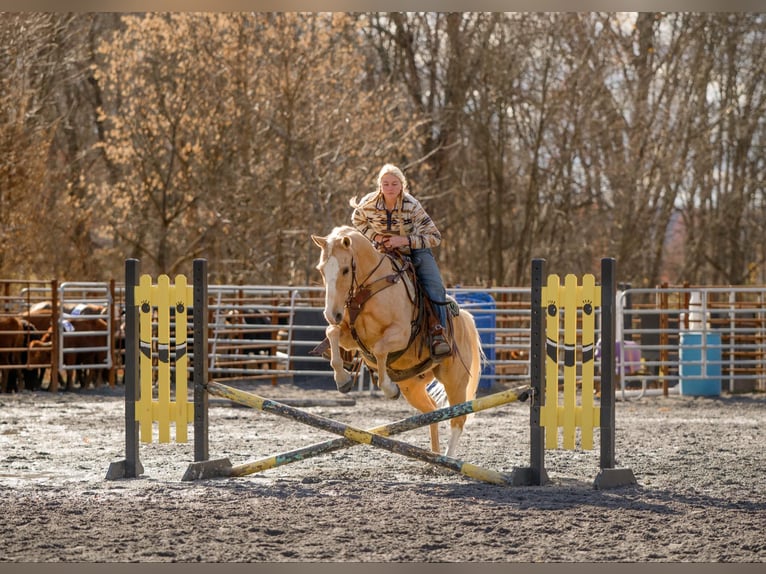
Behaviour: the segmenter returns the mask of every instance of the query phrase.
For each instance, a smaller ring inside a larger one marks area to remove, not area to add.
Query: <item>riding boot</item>
[[[319,356],[323,357],[329,361],[331,359],[331,355],[330,344],[329,340],[326,336],[319,344],[308,352],[309,355],[315,356]],[[344,360],[344,368],[348,371],[352,371],[355,366],[355,362],[351,361]]]
[[[308,354],[314,356],[322,356],[329,360],[331,358],[330,351],[330,344],[329,340],[326,336],[318,345],[309,351],[308,350]]]
[[[450,355],[452,351],[450,346],[447,341],[444,334],[444,327],[440,324],[436,324],[431,330],[431,354],[434,359],[442,359]]]

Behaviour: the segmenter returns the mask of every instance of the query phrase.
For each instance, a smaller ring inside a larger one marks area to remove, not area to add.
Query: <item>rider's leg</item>
[[[426,248],[412,250],[411,259],[417,275],[418,280],[432,302],[438,318],[439,322],[432,330],[432,354],[437,357],[450,354],[451,349],[444,336],[444,328],[447,324],[446,307],[446,292],[438,266],[431,250]]]

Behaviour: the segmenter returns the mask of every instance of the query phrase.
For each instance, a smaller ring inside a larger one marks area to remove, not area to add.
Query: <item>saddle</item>
[[[456,351],[453,340],[453,318],[459,314],[459,306],[456,300],[448,295],[445,302],[435,302],[431,300],[425,290],[417,279],[417,275],[409,257],[396,251],[386,253],[391,259],[396,271],[401,273],[406,285],[406,290],[411,301],[415,305],[417,312],[411,326],[412,330],[410,345],[414,344],[425,345],[429,352],[430,359],[429,364],[443,360],[446,356],[434,357],[431,352],[434,327],[440,323],[435,305],[447,305],[447,311],[446,316],[447,324],[443,325],[443,334],[450,343],[452,350],[449,356]],[[422,347],[417,352],[422,353]]]
[[[411,336],[408,344],[404,349],[390,354],[388,359],[387,372],[392,381],[397,382],[410,378],[428,369],[448,356],[434,357],[431,352],[433,328],[440,322],[434,306],[438,304],[446,304],[448,309],[443,334],[450,342],[453,338],[453,318],[459,315],[459,306],[455,299],[448,296],[446,303],[436,303],[431,301],[426,292],[418,281],[414,267],[409,257],[396,251],[387,251],[386,254],[391,261],[394,271],[391,281],[403,280],[410,302],[416,307],[416,313],[411,324]],[[349,310],[352,335],[359,346],[359,352],[372,364],[376,364],[375,357],[357,336],[353,325],[365,302],[377,292],[363,286],[347,302]],[[424,359],[417,364],[405,369],[397,369],[390,366],[410,349],[413,345],[418,345],[416,352],[419,357],[423,355],[424,347],[428,351]],[[329,357],[329,341],[326,339],[309,352],[310,355]],[[353,358],[343,357],[345,366],[349,371],[353,365]],[[452,354],[455,354],[455,344],[451,342]]]

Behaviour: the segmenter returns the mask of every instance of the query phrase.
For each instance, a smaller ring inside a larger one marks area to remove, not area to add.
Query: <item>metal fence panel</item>
[[[682,382],[704,381],[711,371],[721,379],[722,390],[731,392],[766,390],[766,287],[722,287],[693,286],[637,289],[629,288],[617,292],[617,389],[622,395],[677,392]],[[222,379],[267,379],[275,383],[286,377],[298,383],[320,379],[334,385],[328,360],[307,353],[324,338],[325,322],[322,313],[325,292],[322,287],[235,285],[209,285],[208,345],[210,378]],[[476,318],[487,362],[482,369],[482,385],[522,382],[529,379],[530,322],[530,288],[476,288],[460,287],[448,289],[448,293]],[[82,304],[113,305],[113,311],[103,317],[108,326],[104,331],[85,333],[104,336],[105,342],[84,347],[89,351],[117,350],[113,360],[108,351],[105,360],[78,366],[82,368],[122,368],[122,328],[124,308],[124,287],[106,284],[69,282],[59,285],[59,303],[62,308],[59,351],[61,368],[67,368],[65,359],[74,335],[66,331],[64,321],[78,322],[78,315],[65,309]],[[6,281],[3,315],[23,314],[50,299],[50,290],[44,283],[23,285],[22,290]],[[596,316],[596,337],[600,337],[600,316]],[[600,363],[597,352],[596,381],[600,380]],[[354,353],[347,353],[344,359],[354,360]]]

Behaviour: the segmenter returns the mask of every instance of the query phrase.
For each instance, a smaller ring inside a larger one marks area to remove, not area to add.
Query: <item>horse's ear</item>
[[[311,237],[314,243],[318,246],[323,249],[327,244],[327,240],[325,237],[314,235],[311,236]]]
[[[350,248],[352,244],[351,239],[352,238],[345,236],[347,237],[343,237],[342,241],[342,245],[346,248]]]

